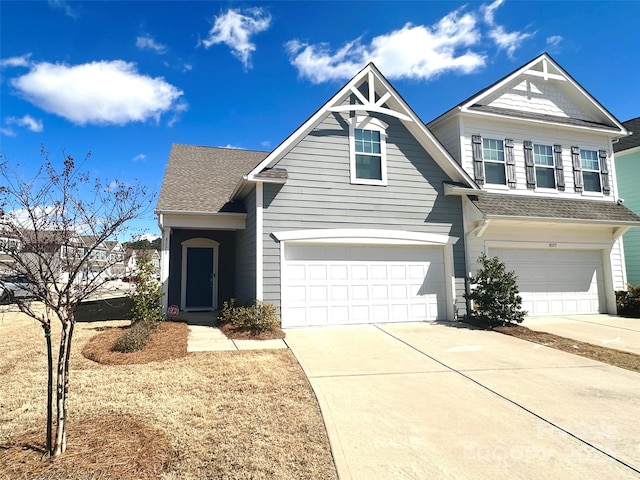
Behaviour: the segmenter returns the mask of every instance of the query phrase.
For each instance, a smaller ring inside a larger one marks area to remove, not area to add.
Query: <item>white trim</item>
[[[171,227],[176,228],[214,230],[244,230],[246,227],[246,213],[227,213],[205,214],[198,212],[176,212],[166,213],[162,213],[162,224],[163,228]]]
[[[398,244],[415,245],[425,244],[434,245],[451,245],[457,242],[459,238],[439,234],[393,230],[365,229],[312,229],[308,230],[302,230],[274,232],[273,235],[279,242],[292,241],[311,243],[354,243],[381,244],[392,245],[394,241]]]
[[[163,312],[166,312],[168,307],[168,294],[169,272],[170,249],[171,227],[162,228],[162,233],[160,265],[160,279],[162,286],[162,304]]]
[[[263,300],[263,230],[263,211],[264,201],[263,182],[257,182],[255,191],[256,197],[256,279],[256,300]]]
[[[210,239],[202,238],[192,238],[181,243],[182,247],[181,289],[180,308],[183,311],[207,311],[217,309],[218,297],[218,258],[219,242]],[[187,279],[187,248],[211,248],[213,251],[212,280],[212,303],[211,307],[193,308],[186,308],[186,301]]]
[[[386,130],[389,126],[377,118],[371,117],[354,117],[350,119],[349,136],[350,173],[350,180],[351,184],[359,184],[387,186],[387,180]],[[356,177],[356,157],[358,153],[355,150],[355,129],[365,129],[380,132],[380,148],[381,150],[380,157],[381,179],[365,179]]]
[[[600,250],[611,249],[611,243],[586,243],[564,242],[531,242],[509,241],[487,241],[484,242],[485,252],[488,256],[488,251],[490,248],[507,249],[513,249],[518,250],[525,249],[548,250]]]
[[[453,244],[448,244],[443,246],[443,253],[445,290],[446,310],[446,318],[451,321],[455,320],[456,296],[455,294],[456,290],[455,286],[454,263]]]

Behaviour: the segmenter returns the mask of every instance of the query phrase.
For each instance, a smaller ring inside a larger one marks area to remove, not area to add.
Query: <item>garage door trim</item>
[[[455,313],[455,285],[453,253],[453,246],[459,238],[445,235],[419,232],[373,229],[316,229],[281,232],[274,232],[273,236],[280,242],[280,284],[281,302],[284,303],[282,296],[285,290],[284,282],[287,277],[286,267],[287,263],[285,253],[287,245],[322,244],[334,244],[355,245],[360,244],[384,246],[410,245],[417,246],[442,246],[445,286],[446,318],[453,321]],[[288,320],[282,317],[283,324]]]

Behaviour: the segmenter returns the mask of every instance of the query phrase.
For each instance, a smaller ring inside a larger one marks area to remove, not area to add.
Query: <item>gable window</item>
[[[350,140],[351,150],[350,155],[351,183],[358,184],[381,185],[386,185],[387,180],[386,165],[386,125],[376,119],[368,118],[357,118],[353,120],[351,131]]]
[[[554,157],[553,154],[553,149],[551,146],[534,144],[534,160],[535,166],[536,186],[539,188],[543,188],[556,189]]]
[[[584,191],[590,192],[601,192],[600,171],[598,152],[594,150],[584,150],[580,149],[580,154]]]
[[[506,185],[505,163],[504,146],[503,140],[490,139],[484,138],[483,141],[483,156],[485,172],[485,182],[491,184],[495,184]]]

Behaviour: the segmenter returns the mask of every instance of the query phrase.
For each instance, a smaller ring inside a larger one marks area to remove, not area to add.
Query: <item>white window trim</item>
[[[506,167],[506,163],[505,140],[500,138],[488,137],[482,136],[482,148],[483,168],[485,183],[485,185],[490,185],[492,188],[505,186],[505,190],[509,190]],[[502,143],[503,161],[501,162],[497,160],[486,160],[484,153],[484,139],[490,140],[501,141]],[[497,164],[501,164],[503,166],[505,179],[505,183],[492,183],[488,181],[486,166],[487,163]]]
[[[350,166],[350,184],[376,185],[387,186],[387,180],[386,130],[388,126],[386,123],[376,118],[370,117],[357,116],[351,118],[349,134]],[[356,173],[355,131],[355,129],[361,129],[372,130],[380,132],[381,162],[381,180],[371,179],[365,179],[357,178]]]
[[[580,154],[581,169],[580,173],[582,177],[583,188],[582,193],[583,196],[600,197],[604,197],[603,191],[602,178],[601,171],[602,167],[600,163],[599,152],[602,148],[590,147],[580,147]],[[582,164],[582,151],[594,151],[596,154],[596,158],[598,162],[598,170],[585,169]],[[584,175],[585,171],[589,173],[597,173],[599,179],[600,187],[600,191],[587,191],[585,184],[585,179]]]
[[[556,165],[556,161],[554,155],[554,146],[541,142],[537,142],[533,141],[533,151],[534,167],[535,187],[535,191],[538,191],[548,193],[557,193],[558,183]],[[551,188],[547,187],[542,187],[538,186],[537,167],[544,168],[551,169],[553,174],[554,182],[555,187]],[[552,165],[540,165],[535,162],[535,145],[549,147],[551,148],[551,153]]]

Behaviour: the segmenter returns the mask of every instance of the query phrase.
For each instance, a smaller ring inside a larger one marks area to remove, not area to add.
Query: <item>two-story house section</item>
[[[433,120],[428,127],[481,189],[481,193],[451,183],[446,189],[446,195],[462,195],[467,271],[472,272],[478,269],[477,259],[483,252],[490,256],[498,256],[517,275],[524,306],[530,315],[616,313],[615,290],[624,288],[626,279],[621,236],[640,219],[619,202],[612,142],[629,134],[624,126],[549,56],[545,53]]]

